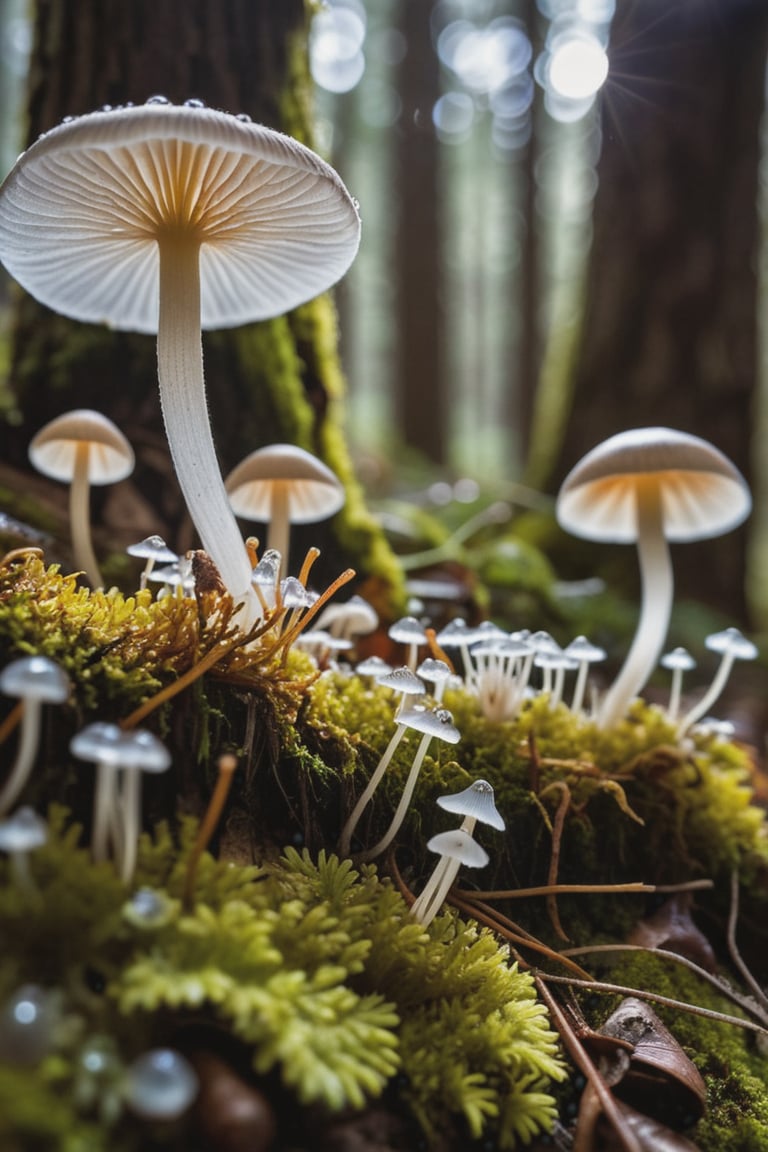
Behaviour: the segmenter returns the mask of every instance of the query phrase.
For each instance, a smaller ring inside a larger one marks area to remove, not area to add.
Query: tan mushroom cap
[[[228,476],[225,483],[231,507],[237,516],[252,520],[269,520],[272,515],[274,497],[277,490],[281,490],[287,501],[289,520],[294,524],[311,523],[331,516],[341,508],[345,501],[345,489],[333,471],[314,455],[292,444],[275,444],[253,451]]]
[[[35,468],[44,475],[63,482],[70,482],[74,479],[78,450],[85,444],[88,448],[88,482],[93,485],[106,485],[122,480],[132,473],[135,460],[131,445],[114,423],[101,413],[90,409],[76,409],[55,418],[38,431],[29,445],[29,457]]]
[[[724,533],[738,526],[751,511],[751,495],[741,472],[715,447],[699,437],[663,427],[650,427],[621,432],[597,446],[576,465],[563,482],[557,501],[557,520],[562,527],[577,536],[595,540],[628,543],[637,540],[637,501],[652,493],[660,492],[664,534],[670,541],[690,541]]]
[[[357,207],[335,171],[312,151],[288,137],[243,118],[207,108],[149,101],[146,105],[87,114],[64,123],[45,134],[20,156],[0,190],[0,254],[8,271],[38,300],[60,313],[82,321],[106,323],[118,329],[156,333],[158,321],[158,235],[177,232],[195,236],[200,245],[202,328],[227,327],[278,315],[326,290],[344,274],[358,249],[360,228]]]

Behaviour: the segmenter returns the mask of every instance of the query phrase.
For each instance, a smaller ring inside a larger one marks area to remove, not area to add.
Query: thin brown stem
[[[729,913],[727,925],[727,945],[732,961],[755,998],[764,1009],[768,1009],[768,998],[764,991],[755,978],[741,955],[736,942],[736,930],[738,921],[739,903],[739,879],[737,870],[733,870],[731,877],[731,896]]]
[[[0,744],[2,744],[13,732],[20,722],[23,713],[24,701],[22,700],[16,703],[0,725]]]
[[[552,827],[552,846],[548,876],[548,883],[549,891],[546,896],[546,905],[555,933],[561,940],[568,942],[569,938],[563,929],[560,919],[556,896],[552,889],[557,881],[561,843],[565,819],[571,803],[571,792],[566,782],[562,781],[554,781],[539,793],[539,801],[549,790],[560,790],[561,798],[556,810]]]
[[[223,754],[218,760],[218,778],[189,857],[187,864],[183,897],[183,905],[186,911],[191,911],[194,905],[194,892],[200,858],[210,842],[223,810],[230,790],[234,773],[237,767],[237,758],[231,754]]]
[[[545,896],[552,892],[559,894],[598,894],[603,893],[652,894],[693,891],[713,888],[713,881],[706,879],[700,879],[673,885],[653,885],[640,882],[631,882],[616,884],[556,884],[517,889],[480,891],[472,890],[470,894],[474,898],[487,901]],[[465,890],[460,890],[463,895]]]

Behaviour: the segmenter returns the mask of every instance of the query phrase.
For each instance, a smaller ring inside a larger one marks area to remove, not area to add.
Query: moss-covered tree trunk
[[[572,403],[553,486],[589,447],[627,427],[662,424],[692,432],[714,441],[750,478],[754,392],[757,373],[757,293],[759,125],[764,101],[768,8],[761,0],[718,0],[700,5],[653,3],[619,5],[611,37],[611,71],[604,97],[602,150],[594,215],[594,237],[586,288],[584,328],[574,370]],[[739,531],[721,548],[694,545],[679,549],[675,568],[684,591],[743,617],[746,530]]]
[[[288,133],[311,145],[311,92],[307,64],[308,7],[301,0],[99,0],[38,0],[28,99],[28,141],[68,116],[161,94],[177,103],[193,97],[229,111],[246,112],[255,120]],[[130,480],[94,495],[94,519],[101,524],[100,545],[115,548],[156,531],[180,551],[195,544],[166,448],[157,393],[154,339],[70,322],[24,298],[19,298],[14,325],[10,386],[15,399],[5,437],[8,442],[2,486],[14,492],[34,493],[38,504],[49,505],[55,525],[65,506],[65,493],[30,476],[26,455],[29,438],[49,418],[72,407],[93,407],[106,413],[122,428],[137,452],[138,468]],[[293,441],[321,456],[347,484],[347,506],[330,527],[314,528],[310,539],[324,550],[314,575],[327,579],[349,564],[364,577],[379,578],[379,606],[385,606],[394,586],[388,552],[354,481],[341,425],[343,383],[338,357],[335,313],[330,297],[322,296],[285,317],[233,331],[206,334],[204,339],[210,410],[222,470],[225,475],[246,453],[270,441]],[[306,530],[296,540],[296,556],[309,541]],[[29,516],[29,502],[20,509]]]

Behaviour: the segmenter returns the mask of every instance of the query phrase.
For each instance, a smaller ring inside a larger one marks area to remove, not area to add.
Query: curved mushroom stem
[[[670,554],[663,528],[663,514],[661,492],[656,484],[648,486],[637,494],[637,511],[638,527],[637,542],[642,588],[642,606],[637,628],[631,647],[621,671],[603,699],[598,712],[598,724],[604,728],[612,726],[623,717],[631,701],[643,688],[660,656],[667,634],[673,599],[674,580]]]
[[[454,883],[460,868],[460,860],[446,856],[440,859],[422,892],[410,909],[410,913],[425,927],[429,925],[441,907]],[[472,836],[476,824],[476,817],[466,817],[459,828]]]
[[[677,730],[678,737],[682,737],[693,725],[706,714],[722,693],[728,680],[735,658],[733,652],[725,651],[710,686],[701,698],[680,720]]]
[[[261,608],[251,584],[251,570],[246,550],[227,498],[217,459],[208,418],[203,369],[200,310],[199,243],[186,234],[168,232],[158,238],[159,258],[159,313],[157,347],[160,399],[169,447],[180,487],[203,547],[218,568],[225,586],[236,602],[243,602],[242,627],[247,630],[261,615]]]
[[[428,733],[423,735],[420,742],[406,781],[400,800],[387,830],[382,838],[372,848],[361,854],[360,858],[364,863],[372,860],[383,853],[394,838],[404,819],[414,792],[419,772],[429,745],[434,737]]]
[[[24,700],[17,753],[14,763],[0,793],[0,817],[8,811],[25,786],[31,772],[38,747],[41,723],[42,701],[38,699],[28,698]]]
[[[348,857],[350,849],[352,836],[363,811],[372,797],[381,780],[406,729],[406,725],[398,724],[368,783],[358,799],[353,810],[343,828],[339,843],[339,854]]]
[[[279,553],[281,559],[279,576],[281,580],[288,572],[288,560],[290,531],[288,483],[277,480],[274,486],[271,505],[270,519],[268,527],[267,550],[273,550]]]
[[[103,581],[92,544],[90,525],[89,492],[89,459],[90,449],[87,442],[81,442],[76,446],[75,467],[70,489],[69,503],[70,523],[74,561],[77,569],[84,571],[92,587],[97,588],[103,587]]]

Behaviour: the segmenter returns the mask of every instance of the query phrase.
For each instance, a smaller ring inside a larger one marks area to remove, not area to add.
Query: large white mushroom
[[[606,728],[621,719],[634,696],[642,689],[658,660],[666,638],[673,599],[673,573],[668,541],[692,541],[722,534],[741,524],[751,509],[750,491],[738,470],[716,447],[698,437],[663,427],[633,429],[613,436],[588,453],[572,470],[563,483],[557,501],[557,519],[563,528],[586,539],[637,544],[642,584],[642,606],[635,637],[621,671],[601,702],[597,721]]]
[[[326,290],[345,273],[358,248],[360,224],[356,205],[334,170],[313,152],[292,139],[241,117],[198,106],[198,101],[180,107],[154,97],[145,105],[83,115],[48,131],[20,156],[0,189],[0,257],[8,270],[37,300],[68,317],[156,335],[160,394],[167,435],[181,490],[204,547],[218,567],[229,593],[245,603],[244,626],[262,613],[250,581],[251,567],[226,497],[207,416],[200,329],[231,327],[281,314]]]

